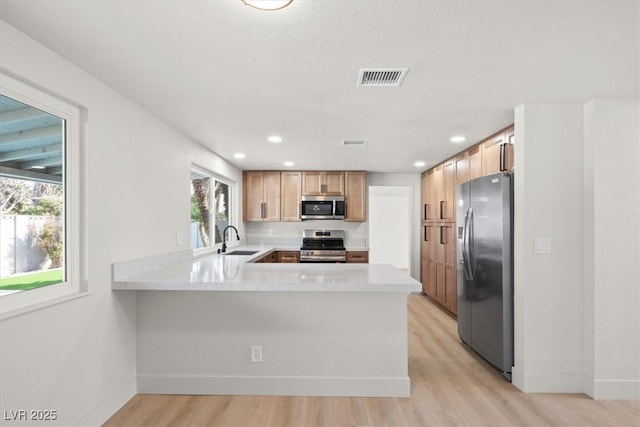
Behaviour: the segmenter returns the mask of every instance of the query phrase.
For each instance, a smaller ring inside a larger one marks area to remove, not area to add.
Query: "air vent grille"
[[[364,146],[367,144],[368,140],[360,139],[361,140],[355,139],[346,139],[342,141],[342,145],[345,146]]]
[[[369,87],[374,86],[381,87],[396,86],[396,87],[401,85],[408,70],[408,68],[373,68],[371,69],[360,69],[359,72],[357,86],[365,86]]]

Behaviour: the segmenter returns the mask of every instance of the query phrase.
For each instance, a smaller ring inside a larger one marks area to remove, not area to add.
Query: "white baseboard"
[[[410,397],[410,377],[388,378],[360,378],[292,377],[266,377],[224,376],[137,376],[138,393],[155,394],[188,394],[211,395],[268,395],[291,396],[346,396],[369,397]]]
[[[514,367],[512,370],[512,384],[525,393],[583,393],[596,400],[640,400],[640,380],[597,380],[585,375],[563,375],[559,374],[549,375],[534,375],[526,374]]]
[[[512,370],[512,384],[525,393],[584,393],[584,375],[560,374],[549,374],[543,375],[527,374],[514,367]]]
[[[136,378],[132,377],[110,395],[97,405],[86,413],[81,419],[74,424],[76,426],[100,426],[104,423],[125,404],[136,395],[137,391],[136,382]]]
[[[640,400],[640,380],[594,380],[590,378],[585,378],[585,393],[595,400]]]

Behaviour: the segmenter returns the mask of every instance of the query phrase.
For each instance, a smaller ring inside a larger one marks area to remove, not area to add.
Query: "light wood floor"
[[[173,395],[137,395],[106,422],[105,427],[124,426],[184,427],[215,426],[418,426],[640,426],[640,401],[594,401],[584,395],[524,394],[502,378],[500,374],[461,344],[457,336],[455,320],[424,296],[418,294],[409,296],[409,375],[411,379],[411,398],[276,397],[264,396],[195,396]]]

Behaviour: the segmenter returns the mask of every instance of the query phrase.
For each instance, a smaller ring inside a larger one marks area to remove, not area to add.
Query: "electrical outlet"
[[[256,345],[255,346],[251,346],[251,362],[256,363],[261,363],[262,361],[262,346]]]
[[[184,243],[184,236],[182,232],[177,232],[176,237],[176,245],[179,246],[183,245]]]

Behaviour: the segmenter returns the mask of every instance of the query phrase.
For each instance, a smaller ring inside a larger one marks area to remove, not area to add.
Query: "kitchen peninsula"
[[[236,249],[255,250],[256,254],[239,256],[214,254],[193,257],[190,251],[138,260],[113,263],[113,293],[137,291],[137,384],[139,393],[342,396],[373,396],[404,397],[410,394],[407,343],[407,294],[420,291],[420,283],[390,265],[376,264],[269,264],[252,262],[280,248],[270,247],[241,247]]]

